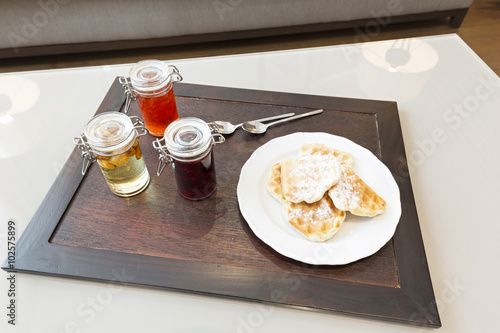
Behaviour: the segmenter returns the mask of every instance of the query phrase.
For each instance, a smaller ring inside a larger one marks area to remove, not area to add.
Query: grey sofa
[[[473,0],[163,0],[18,0],[14,1],[0,0],[0,58],[111,50],[224,40],[331,30],[355,27],[360,35],[371,33],[382,26],[395,23],[445,17],[450,18],[449,25],[455,28],[460,25]]]

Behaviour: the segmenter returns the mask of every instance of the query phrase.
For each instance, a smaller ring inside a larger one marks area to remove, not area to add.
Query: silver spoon
[[[216,124],[218,129],[219,133],[224,134],[232,134],[235,130],[243,125],[243,123],[237,124],[238,125],[233,125],[232,123],[225,121],[215,121],[212,123]],[[288,114],[284,114],[255,120],[253,121],[265,121],[279,119],[289,117],[294,115],[294,113],[286,113]]]
[[[261,134],[265,132],[269,126],[288,121],[312,115],[318,114],[323,112],[323,108],[318,110],[312,111],[284,119],[273,122],[268,124],[264,124],[258,121],[250,121],[243,123],[242,127],[245,131],[256,134]]]

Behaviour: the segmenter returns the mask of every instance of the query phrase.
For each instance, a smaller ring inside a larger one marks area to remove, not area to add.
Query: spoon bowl
[[[323,112],[323,109],[313,111],[309,112],[279,120],[268,124],[264,124],[257,120],[252,121],[248,121],[242,124],[242,128],[246,131],[255,134],[261,134],[266,132],[267,128],[273,125],[287,121],[309,116],[321,113]]]
[[[235,130],[242,125],[242,123],[237,125],[235,125],[229,122],[225,121],[214,121],[213,123],[217,126],[219,133],[224,134],[230,134],[234,133]]]
[[[217,126],[219,133],[224,134],[230,134],[234,133],[235,130],[243,125],[243,123],[242,123],[235,125],[229,122],[225,121],[214,121],[213,123]],[[266,121],[271,120],[280,119],[293,116],[295,114],[293,113],[289,113],[285,114],[263,118],[254,121]]]

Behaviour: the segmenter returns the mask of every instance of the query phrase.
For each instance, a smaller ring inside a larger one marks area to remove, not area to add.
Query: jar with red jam
[[[166,129],[162,139],[156,139],[152,144],[160,154],[160,162],[157,174],[161,174],[165,166],[170,164],[173,168],[179,193],[184,197],[191,200],[200,200],[208,197],[215,192],[217,187],[214,156],[213,149],[215,144],[224,142],[224,137],[218,133],[216,128],[210,127],[207,123],[200,119],[192,117],[185,117],[175,121]]]
[[[126,90],[128,97],[126,111],[130,104],[130,99],[137,101],[145,127],[151,135],[161,137],[168,125],[179,118],[175,99],[173,86],[174,82],[182,81],[182,77],[176,67],[159,60],[146,60],[136,63],[131,69],[128,78],[121,77],[120,81]]]

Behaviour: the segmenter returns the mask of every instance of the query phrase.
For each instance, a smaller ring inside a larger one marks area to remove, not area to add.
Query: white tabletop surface
[[[456,34],[361,44],[172,61],[179,68],[186,82],[213,85],[334,96],[397,101],[417,209],[434,289],[443,327],[439,332],[492,332],[497,330],[500,269],[498,264],[500,224],[498,214],[500,179],[498,175],[500,160],[500,79]],[[8,273],[1,271],[0,276],[0,332],[309,332],[421,332],[429,329],[330,313],[324,313],[155,289],[18,273],[16,277],[16,326],[7,323]],[[72,138],[80,133],[97,108],[115,77],[128,74],[130,64],[84,68],[0,74],[0,254],[2,262],[7,253],[7,221],[15,221],[19,238],[73,148]]]

